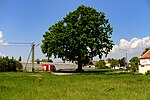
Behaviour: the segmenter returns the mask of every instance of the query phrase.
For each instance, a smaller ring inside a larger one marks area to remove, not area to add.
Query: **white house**
[[[145,74],[145,71],[146,73],[149,69],[150,71],[150,50],[148,50],[145,54],[140,57],[140,62],[139,69],[139,73]]]
[[[105,66],[109,67],[110,68],[111,68],[111,64],[107,61],[105,61]]]

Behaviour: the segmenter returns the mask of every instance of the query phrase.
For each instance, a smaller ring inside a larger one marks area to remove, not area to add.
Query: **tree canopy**
[[[149,47],[145,48],[145,49],[141,55],[141,56],[145,54],[150,48],[150,47]]]
[[[123,59],[119,59],[119,61],[118,61],[120,66],[126,66],[127,62],[125,57],[121,58]]]
[[[133,62],[137,64],[138,65],[140,61],[141,60],[137,57],[132,57],[130,60],[130,62]]]
[[[104,65],[106,65],[104,60],[99,60],[96,65],[97,68],[99,69],[103,69],[108,68]]]
[[[117,59],[109,58],[108,61],[110,63],[111,67],[119,66],[118,60]]]
[[[130,59],[131,69],[134,73],[138,68],[138,65],[140,61],[141,60],[137,57],[134,57]]]
[[[81,71],[82,69],[83,64],[87,64],[94,57],[98,55],[100,59],[103,55],[107,56],[108,52],[109,53],[113,46],[113,42],[114,41],[110,40],[112,33],[113,30],[105,16],[106,15],[102,12],[98,12],[93,8],[87,6],[81,5],[75,10],[66,15],[62,20],[49,27],[48,32],[47,32],[43,35],[44,39],[42,41],[42,52],[47,55],[46,56],[50,57],[53,55],[58,58],[62,58],[62,60],[75,61],[79,62],[78,63],[78,71]]]
[[[20,55],[18,61],[22,61],[22,59]]]
[[[126,62],[127,64],[125,57],[122,58],[118,60],[113,58],[109,58],[106,60],[110,63],[111,67],[113,67],[117,66],[122,67],[126,66]]]

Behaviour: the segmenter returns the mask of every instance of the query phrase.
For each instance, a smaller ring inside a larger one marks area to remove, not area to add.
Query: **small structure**
[[[108,66],[106,67],[111,68],[111,64],[107,61],[105,61],[105,66]]]
[[[56,69],[54,65],[52,64],[42,64],[41,67],[42,71],[56,71]]]
[[[91,61],[87,67],[91,68],[95,68],[96,64],[96,62],[94,60],[92,63]]]
[[[145,54],[140,57],[140,62],[139,69],[139,73],[145,74],[145,71],[146,73],[149,69],[150,71],[150,50],[148,50]]]

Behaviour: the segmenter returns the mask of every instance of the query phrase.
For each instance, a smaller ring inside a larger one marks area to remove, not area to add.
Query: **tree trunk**
[[[84,70],[82,68],[82,62],[80,56],[78,59],[78,68],[75,70],[78,72],[83,72]]]

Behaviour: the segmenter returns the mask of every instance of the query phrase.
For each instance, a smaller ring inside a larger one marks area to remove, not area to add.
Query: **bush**
[[[137,67],[136,63],[132,62],[131,65],[130,70],[131,68],[132,72],[136,72],[138,65]]]
[[[34,61],[38,63],[36,64],[40,64],[41,61],[38,59],[37,59]]]
[[[19,61],[15,60],[15,64],[16,70],[22,70],[23,66],[22,65]]]
[[[145,75],[150,75],[150,71],[149,69],[146,73],[145,71]]]
[[[105,61],[103,60],[99,60],[96,65],[97,68],[100,69],[106,69],[107,67],[105,65]]]
[[[7,57],[5,57],[1,58],[0,56],[0,72],[3,72],[8,71],[6,72],[13,71],[17,71],[19,68],[19,70],[23,68],[22,64],[18,61],[14,59],[10,59]]]

